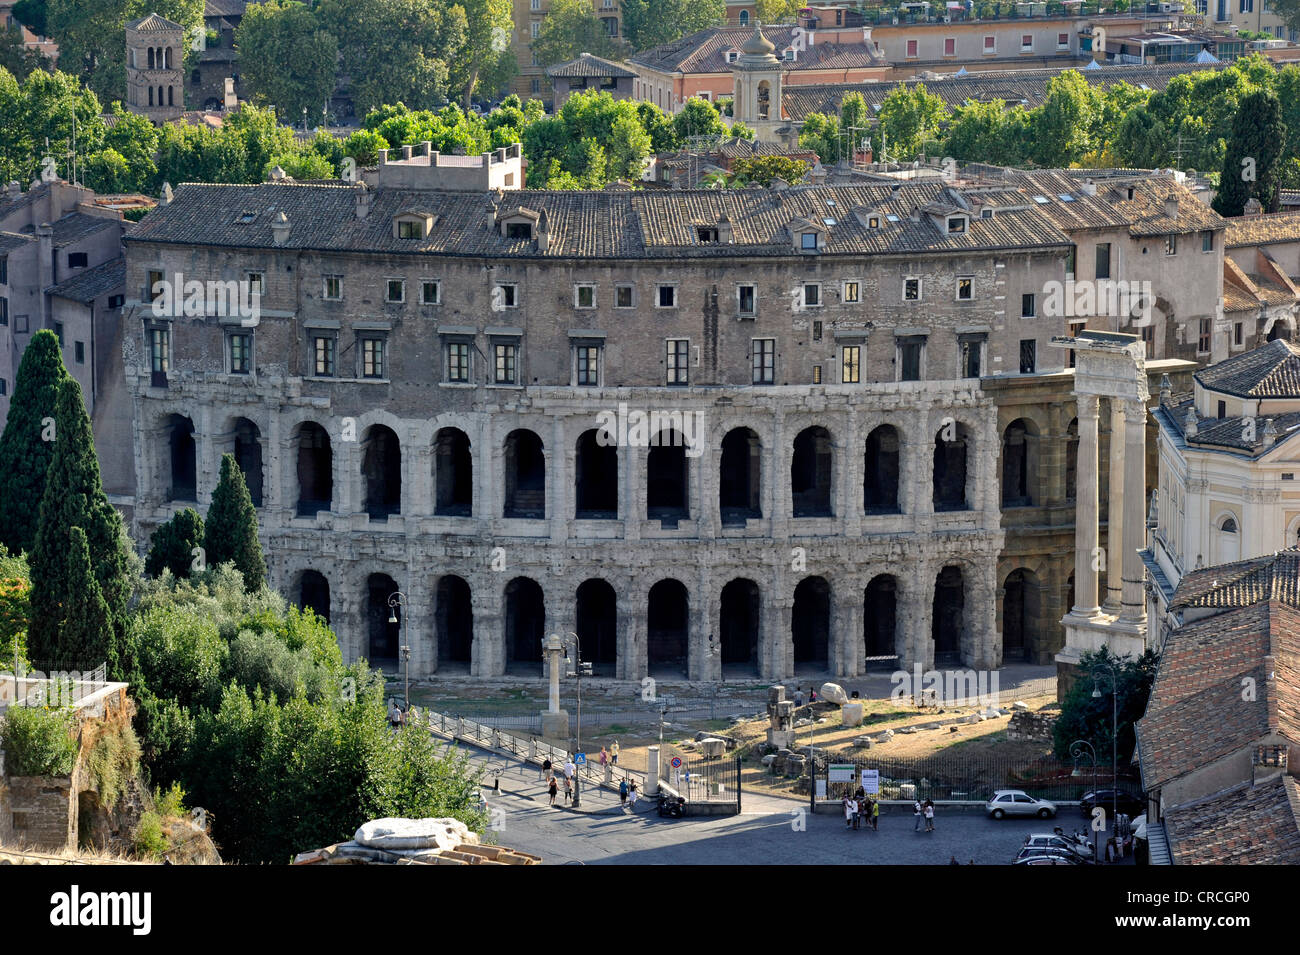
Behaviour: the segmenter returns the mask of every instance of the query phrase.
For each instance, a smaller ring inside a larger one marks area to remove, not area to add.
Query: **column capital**
[[[1077,394],[1078,414],[1080,418],[1086,417],[1096,419],[1099,414],[1099,396],[1091,394]]]
[[[1123,399],[1122,405],[1125,422],[1129,425],[1145,425],[1149,409],[1144,401],[1135,398]]]

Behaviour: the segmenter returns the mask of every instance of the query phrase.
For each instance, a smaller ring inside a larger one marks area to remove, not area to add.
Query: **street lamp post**
[[[1077,770],[1077,761],[1081,756],[1086,755],[1090,758],[1093,771],[1094,784],[1093,788],[1094,798],[1097,791],[1097,758],[1095,748],[1090,742],[1083,740],[1077,740],[1070,744],[1070,757],[1075,761]],[[1094,828],[1094,862],[1098,857],[1098,834]]]
[[[1099,671],[1107,674],[1110,680],[1110,688],[1112,699],[1112,810],[1111,818],[1113,827],[1117,814],[1117,801],[1118,797],[1117,782],[1117,746],[1118,724],[1117,712],[1118,698],[1118,672],[1113,662],[1094,662],[1092,675],[1094,682],[1094,688],[1091,696],[1094,700],[1101,698],[1102,694],[1097,685]]]
[[[404,638],[400,650],[403,663],[404,681],[404,696],[406,708],[408,712],[410,707],[409,698],[409,663],[411,652],[409,644],[409,626],[407,622],[408,598],[404,593],[398,591],[389,596],[388,601],[390,612],[388,623],[395,624],[399,623],[397,615],[398,609],[402,610],[401,624]]]
[[[591,673],[591,664],[583,661],[581,655],[580,639],[575,632],[569,631],[560,638],[564,645],[566,662],[570,661],[570,645],[572,649],[572,661],[575,669],[566,675],[575,676],[577,681],[577,709],[575,743],[575,763],[577,753],[581,753],[581,680],[583,675]],[[580,776],[575,767],[573,807],[580,808]]]

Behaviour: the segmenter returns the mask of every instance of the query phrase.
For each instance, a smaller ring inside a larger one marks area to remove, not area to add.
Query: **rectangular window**
[[[847,304],[860,303],[860,284],[856,281],[846,281],[843,285],[843,302]]]
[[[1211,323],[1209,319],[1201,319],[1199,325],[1199,332],[1197,349],[1199,353],[1205,354],[1210,352],[1211,340]]]
[[[916,277],[909,277],[904,279],[903,290],[903,301],[921,301],[922,297],[922,290],[921,279]]]
[[[634,307],[634,286],[630,285],[619,285],[615,287],[615,308],[630,308]]]
[[[108,297],[107,306],[110,309],[116,309],[121,308],[124,304],[124,295],[119,294]]]
[[[996,40],[995,36],[989,35],[983,36],[983,50],[985,54],[992,54],[996,53]]]
[[[501,284],[496,287],[495,304],[505,308],[515,308],[518,304],[518,292],[517,285],[513,284]]]
[[[823,336],[823,322],[819,320],[813,322],[813,341],[821,341]]]
[[[774,385],[775,339],[754,339],[753,343],[752,362],[752,380],[754,385]]]
[[[507,223],[505,237],[509,239],[517,239],[530,240],[532,237],[532,227],[531,223]]]
[[[673,285],[659,285],[657,291],[657,305],[661,308],[671,308],[676,307],[677,302],[676,297],[677,288]]]
[[[0,256],[0,285],[8,285],[8,261],[7,256]]]
[[[821,304],[820,291],[820,285],[815,283],[805,283],[803,286],[803,305],[806,307],[819,307]]]
[[[955,56],[955,38],[944,38],[944,57],[950,57]]]
[[[539,11],[541,7],[541,0],[530,0],[530,10]]]
[[[246,277],[248,284],[250,294],[260,296],[264,294],[264,273],[259,271],[246,273]]]
[[[719,230],[715,227],[701,226],[696,228],[698,242],[701,244],[717,244],[719,241]],[[701,97],[707,100],[707,96]]]
[[[958,277],[956,287],[956,300],[961,301],[969,301],[973,299],[973,277]]]
[[[1058,50],[1068,50],[1070,47],[1069,33],[1059,33],[1057,39],[1057,46]]]
[[[470,342],[449,342],[446,347],[447,351],[447,381],[454,383],[466,383],[470,381]]]
[[[440,303],[440,282],[431,280],[422,280],[421,285],[421,305],[436,305]]]
[[[906,41],[906,56],[909,58],[916,58],[918,55],[918,41],[914,39],[910,39]]]
[[[1111,247],[1110,243],[1097,243],[1096,248],[1095,271],[1094,278],[1099,280],[1104,279],[1109,279],[1111,276],[1111,263],[1110,259]]]
[[[1021,41],[1021,52],[1032,52],[1033,48],[1033,38],[1032,34],[1023,34]]]
[[[861,345],[847,345],[842,347],[841,366],[841,383],[848,384],[857,384],[861,382],[860,372]]]
[[[318,377],[333,377],[336,373],[337,339],[331,336],[315,336],[313,352],[314,362],[314,374]]]
[[[949,234],[964,234],[966,231],[966,225],[967,221],[965,216],[955,216],[947,218],[947,230]]]
[[[245,333],[237,333],[229,335],[230,373],[243,375],[251,373],[251,357],[252,335]]]
[[[531,39],[537,39],[540,32],[540,21],[531,21],[530,26]]]
[[[326,300],[336,301],[342,299],[342,286],[343,276],[339,275],[325,275],[323,278],[323,288],[322,297]]]
[[[753,314],[755,311],[755,299],[756,287],[753,285],[741,285],[737,287],[738,305],[739,312],[743,314]]]
[[[666,345],[667,385],[687,385],[689,381],[689,339],[668,339]]]
[[[146,292],[145,299],[152,302],[162,295],[162,289],[159,287],[164,280],[164,275],[162,271],[158,270],[149,270],[147,273]]]
[[[495,343],[493,347],[494,357],[494,383],[500,385],[513,385],[518,383],[517,373],[518,345],[514,343]]]
[[[1077,248],[1072,245],[1066,254],[1065,263],[1065,271],[1068,278],[1073,278],[1075,273],[1076,255]]]
[[[1019,368],[1021,374],[1033,374],[1036,370],[1036,339],[1026,339],[1020,341],[1019,358]]]
[[[84,363],[85,359],[85,343],[81,341],[76,341],[74,345],[75,362],[80,363]]]
[[[0,396],[4,396],[7,395],[7,380],[0,377]]]
[[[965,378],[980,378],[982,373],[982,359],[985,340],[981,337],[963,337],[960,341],[960,375]]]
[[[9,322],[9,303],[7,297],[0,296],[0,326],[8,326]]]
[[[588,284],[580,284],[575,286],[575,307],[582,309],[590,309],[595,307],[596,289],[594,285]]]
[[[385,377],[385,362],[386,340],[381,338],[363,338],[361,342],[362,350],[362,378],[380,379]]]
[[[1022,299],[1021,318],[1032,318],[1036,316],[1036,296],[1032,293],[1022,294]]]
[[[1222,420],[1226,415],[1226,402],[1221,400],[1217,402],[1217,417]]]
[[[1171,234],[1165,238],[1165,254],[1171,256],[1177,254],[1177,235]]]
[[[67,262],[69,268],[86,268],[88,259],[87,253],[83,252],[76,252],[74,253],[68,253]]]
[[[1141,337],[1145,346],[1147,358],[1155,358],[1154,348],[1155,334],[1155,329],[1153,324],[1147,324],[1141,328]]]
[[[813,232],[805,232],[801,234],[801,250],[817,250],[817,233]]]
[[[591,387],[599,386],[600,355],[601,349],[599,345],[580,345],[575,348],[576,374],[577,385]]]
[[[385,301],[389,303],[403,303],[405,300],[405,281],[398,279],[386,279],[385,296]]]
[[[1234,324],[1234,343],[1237,347],[1243,345],[1243,335],[1244,331],[1243,327],[1243,323],[1239,322]]]
[[[819,364],[813,366],[812,373],[812,383],[818,385],[822,383],[822,366]]]
[[[51,324],[51,330],[53,330],[61,347],[64,343],[64,326],[62,322],[54,321]]]
[[[1214,233],[1211,231],[1202,232],[1201,240],[1202,239],[1201,247],[1203,252],[1212,252],[1214,249]]]
[[[915,336],[898,339],[898,368],[900,381],[920,381],[922,374],[922,358],[925,341],[923,337]]]
[[[149,330],[149,335],[151,370],[154,374],[165,374],[169,371],[170,357],[170,333],[168,327],[154,327]]]

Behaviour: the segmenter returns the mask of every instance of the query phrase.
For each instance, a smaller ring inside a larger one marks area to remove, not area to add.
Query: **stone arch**
[[[293,441],[296,452],[296,465],[298,484],[297,515],[314,518],[318,512],[332,510],[333,484],[333,460],[331,440],[324,427],[313,421],[303,421],[296,430]]]
[[[575,448],[575,517],[583,519],[617,520],[618,516],[619,463],[617,447],[613,443],[601,444],[596,428],[583,432],[578,438]]]
[[[448,574],[439,578],[435,590],[434,621],[438,658],[438,667],[440,672],[449,670],[469,672],[473,659],[473,613],[471,589],[468,583],[458,575]]]
[[[803,579],[795,588],[791,621],[791,635],[793,647],[793,660],[797,673],[801,663],[805,669],[824,673],[830,666],[832,597],[830,585],[824,577],[811,576]]]
[[[147,51],[147,67],[151,70],[155,68],[155,48],[151,47]]]
[[[834,453],[831,435],[826,428],[816,425],[802,430],[794,439],[790,470],[792,517],[832,517]]]
[[[970,510],[972,505],[971,497],[974,469],[969,467],[973,442],[972,430],[963,422],[948,423],[936,433],[934,444],[933,489],[933,507],[936,512],[943,511]]]
[[[1021,567],[1010,572],[1004,580],[1002,588],[1002,663],[1030,661],[1034,658],[1036,650],[1045,645],[1045,635],[1042,631],[1043,592],[1038,576],[1031,570]]]
[[[650,588],[647,600],[647,664],[651,675],[687,677],[689,636],[689,594],[684,584],[676,579],[668,578],[659,581]]]
[[[504,612],[503,616],[507,672],[523,672],[540,674],[542,670],[542,641],[545,631],[545,600],[541,586],[533,579],[525,577],[516,577],[506,585],[504,593]]]
[[[960,664],[961,660],[962,641],[965,625],[965,578],[962,565],[950,564],[943,567],[936,577],[931,622],[935,666]]]
[[[757,583],[747,578],[735,578],[726,584],[721,591],[719,612],[720,658],[724,671],[731,669],[737,674],[756,675],[760,674],[761,592]]]
[[[900,514],[899,493],[900,467],[902,453],[902,444],[898,429],[890,424],[882,424],[873,429],[867,436],[864,460],[863,505],[866,514]]]
[[[750,14],[748,10],[741,10],[739,14],[739,25],[743,27],[749,25],[750,21]]]
[[[1239,560],[1242,552],[1241,541],[1242,535],[1239,521],[1236,514],[1231,511],[1224,511],[1215,519],[1214,526],[1215,563],[1220,564],[1230,563]]]
[[[396,433],[386,425],[374,424],[367,428],[360,446],[363,489],[362,509],[375,521],[385,521],[389,516],[401,514],[402,478],[401,453],[400,442]]]
[[[617,595],[612,585],[602,579],[592,577],[578,586],[575,596],[575,629],[580,641],[583,661],[591,663],[595,674],[613,676],[617,671],[618,656],[617,635]]]
[[[1021,416],[1009,424],[1003,431],[1002,446],[1002,508],[1031,506],[1038,502],[1039,446],[1039,430],[1033,421]]]
[[[771,85],[768,80],[763,80],[758,83],[757,90],[757,119],[761,121],[769,120],[771,107],[772,94]]]
[[[238,417],[227,423],[226,432],[229,436],[229,448],[242,472],[254,506],[259,507],[263,506],[264,475],[264,460],[261,431],[256,423],[245,417]]]
[[[761,518],[761,491],[762,443],[757,433],[748,427],[737,427],[727,432],[722,441],[719,468],[719,509],[722,525],[743,525],[747,520]]]
[[[442,516],[470,517],[472,513],[473,497],[473,459],[470,439],[463,430],[453,427],[444,427],[439,430],[434,438],[433,461],[435,492],[434,514]]]
[[[509,518],[544,519],[546,515],[546,465],[544,444],[535,432],[525,429],[515,429],[507,435],[504,446],[505,499],[503,516]]]
[[[870,580],[864,591],[863,617],[866,666],[868,670],[895,670],[900,667],[901,659],[897,612],[899,591],[898,581],[893,574],[878,574]],[[875,660],[872,657],[895,657],[895,659]]]
[[[169,470],[168,501],[197,502],[197,450],[193,421],[187,416],[174,412],[165,419],[164,428],[167,434],[169,450]]]
[[[298,574],[292,590],[294,596],[293,603],[302,610],[310,609],[324,620],[327,624],[330,623],[331,606],[329,581],[324,574],[313,569],[305,569]]]
[[[390,605],[389,600],[400,589],[392,577],[383,573],[372,573],[367,577],[365,600],[368,642],[367,659],[373,664],[385,669],[395,668],[400,654],[404,607]]]
[[[659,432],[652,437],[646,460],[647,501],[647,520],[660,520],[664,526],[675,527],[677,522],[690,518],[690,497],[689,492],[690,466],[685,437],[681,432],[670,428]]]

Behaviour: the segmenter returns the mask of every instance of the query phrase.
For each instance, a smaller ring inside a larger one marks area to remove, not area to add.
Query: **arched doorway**
[[[795,589],[791,623],[795,672],[825,672],[828,668],[829,660],[831,609],[831,594],[828,582],[820,576],[804,578]]]
[[[455,575],[445,575],[439,579],[435,592],[435,635],[437,640],[439,672],[469,672],[472,661],[473,627],[473,613],[470,587],[464,579]]]
[[[650,674],[669,678],[686,677],[688,665],[689,599],[685,585],[676,580],[668,579],[657,582],[649,592],[647,614],[647,655]]]
[[[935,666],[952,666],[961,664],[961,640],[964,623],[964,581],[961,567],[951,565],[943,568],[937,577],[933,602],[932,623],[932,633]]]
[[[505,487],[504,518],[544,519],[546,515],[545,490],[545,457],[543,442],[533,431],[520,429],[512,432],[507,436],[504,449]]]
[[[504,615],[507,672],[538,674],[542,673],[542,641],[544,636],[545,618],[544,596],[540,585],[532,579],[520,577],[509,582],[505,588]]]
[[[617,671],[617,596],[613,587],[606,581],[599,579],[590,579],[579,585],[576,594],[576,631],[580,641],[583,661],[592,663],[594,675],[613,676]]]
[[[363,488],[363,508],[371,520],[382,521],[401,512],[401,457],[400,444],[395,432],[383,425],[373,425],[367,430],[361,445]]]
[[[959,424],[947,426],[938,432],[935,439],[933,475],[933,507],[936,512],[969,509],[967,463],[968,429]],[[954,430],[946,435],[950,427]]]
[[[456,428],[443,428],[436,434],[434,447],[435,493],[435,514],[442,516],[456,516],[467,517],[472,514],[473,484],[473,467],[470,441],[464,432]]]
[[[618,449],[613,444],[603,445],[598,441],[598,431],[593,429],[582,433],[577,442],[575,456],[575,517],[582,519],[616,520],[618,516]]]
[[[760,663],[760,631],[761,597],[759,586],[751,579],[739,578],[726,583],[721,593],[719,617],[720,650],[724,676],[758,675]]]
[[[305,422],[299,428],[297,438],[297,473],[299,490],[297,512],[299,516],[313,517],[320,511],[330,511],[332,504],[332,450],[329,436],[323,427],[313,422]]]
[[[393,669],[397,666],[401,642],[403,607],[389,607],[389,600],[399,589],[393,579],[385,574],[371,574],[367,581],[368,660],[371,664],[386,670]]]
[[[1023,662],[1032,658],[1035,648],[1041,645],[1042,639],[1039,629],[1041,606],[1041,592],[1037,576],[1026,569],[1017,569],[1008,575],[1003,585],[1003,662]]]
[[[832,484],[834,459],[830,433],[824,428],[817,425],[802,430],[794,439],[791,469],[792,514],[794,518],[808,517],[832,517]]]
[[[897,658],[897,582],[895,576],[883,574],[875,577],[870,581],[864,593],[864,635],[866,666],[868,670],[897,670],[900,662]],[[883,657],[888,659],[872,659]]]
[[[1002,446],[1002,508],[1033,506],[1037,473],[1037,434],[1033,424],[1025,419],[1016,419],[1004,430]]]
[[[722,441],[719,481],[719,505],[722,525],[743,526],[747,520],[761,518],[761,441],[755,432],[747,428],[737,428],[728,432]]]
[[[663,527],[676,527],[679,521],[689,519],[689,463],[684,435],[675,430],[660,431],[654,438],[647,455],[647,520],[660,520]]]
[[[261,507],[263,503],[263,457],[260,432],[256,424],[245,417],[236,420],[233,441],[233,452],[236,462],[243,474],[254,507]]]
[[[197,481],[196,448],[193,421],[188,417],[173,413],[167,420],[167,429],[169,449],[169,485],[168,500],[192,502],[197,501]]]
[[[889,425],[882,425],[872,430],[867,439],[864,461],[863,503],[866,514],[891,514],[900,512],[899,499],[900,439],[896,429]]]
[[[328,624],[330,620],[330,589],[328,581],[323,574],[314,570],[304,570],[300,576],[295,604],[301,609],[313,611]]]

